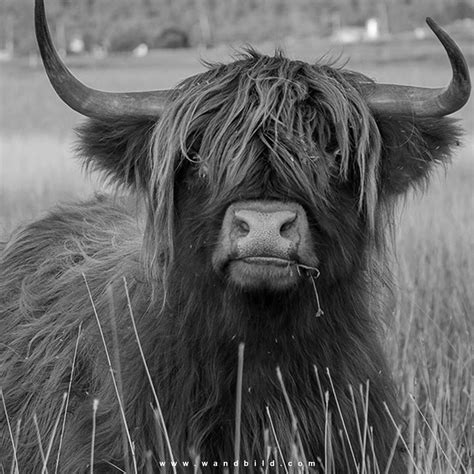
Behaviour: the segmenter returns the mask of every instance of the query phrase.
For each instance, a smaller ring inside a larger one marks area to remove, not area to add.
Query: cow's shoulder
[[[98,194],[92,199],[78,203],[61,205],[48,212],[45,216],[15,230],[1,252],[2,273],[7,273],[9,264],[21,264],[25,271],[32,269],[42,262],[57,259],[73,264],[82,255],[94,256],[103,252],[105,246],[109,251],[115,248],[118,252],[121,247],[131,246],[135,243],[136,247],[140,247],[143,234],[140,205],[130,199]]]
[[[140,252],[143,233],[139,205],[127,199],[98,195],[92,199],[81,203],[59,206],[40,219],[15,231],[0,254],[0,312],[4,323],[41,317],[47,314],[55,314],[55,319],[63,314],[90,315],[86,308],[91,309],[86,282],[90,285],[93,297],[103,295],[107,286],[127,278],[130,282],[144,280]]]

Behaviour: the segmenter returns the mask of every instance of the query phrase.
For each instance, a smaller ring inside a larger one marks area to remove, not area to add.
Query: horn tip
[[[441,30],[441,29],[439,25],[434,19],[430,17],[426,17],[425,22],[426,20],[426,23],[432,31],[436,33],[437,31]]]

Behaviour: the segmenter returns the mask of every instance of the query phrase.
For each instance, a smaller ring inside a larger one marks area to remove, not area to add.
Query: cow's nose
[[[316,266],[318,262],[314,253],[307,215],[303,207],[295,202],[290,202],[259,200],[233,202],[226,210],[217,245],[213,253],[212,262],[215,269],[228,276],[228,280],[243,289],[253,290],[263,288],[278,291],[287,289],[297,284],[302,274],[298,270],[298,265]]]
[[[232,232],[238,240],[262,240],[269,244],[272,242],[277,244],[280,239],[290,240],[295,244],[299,238],[297,212],[290,210],[270,210],[258,209],[254,210],[248,209],[235,210],[232,226]]]
[[[236,203],[229,207],[224,222],[223,230],[227,233],[230,246],[237,258],[258,257],[272,257],[287,260],[292,260],[303,235],[308,229],[306,215],[302,207],[295,203],[285,203],[274,201],[245,201]]]

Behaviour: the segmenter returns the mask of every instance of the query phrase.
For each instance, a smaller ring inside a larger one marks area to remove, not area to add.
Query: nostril
[[[297,217],[296,213],[295,215],[285,221],[281,226],[280,229],[280,235],[284,236],[283,235],[288,232],[294,227]]]
[[[249,225],[246,221],[242,219],[236,218],[234,221],[234,225],[237,230],[243,235],[247,235],[250,231],[250,229]]]

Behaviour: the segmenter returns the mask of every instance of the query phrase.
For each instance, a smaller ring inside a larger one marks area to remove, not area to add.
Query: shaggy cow
[[[36,28],[44,65],[55,90],[68,105],[92,119],[79,130],[81,154],[89,166],[101,170],[130,197],[98,197],[83,203],[61,207],[15,233],[2,252],[0,263],[0,338],[2,399],[0,448],[4,471],[17,464],[20,472],[85,472],[93,462],[95,472],[157,472],[161,462],[177,460],[176,471],[187,471],[182,462],[209,462],[214,473],[237,460],[251,472],[279,465],[280,472],[298,464],[319,472],[404,472],[404,456],[398,442],[401,423],[395,399],[396,392],[380,345],[378,323],[384,311],[378,297],[386,282],[384,267],[385,233],[395,201],[411,187],[425,182],[434,165],[445,162],[460,133],[453,120],[445,117],[463,106],[471,92],[467,67],[458,47],[434,22],[427,20],[450,57],[454,78],[445,90],[376,84],[361,74],[324,65],[290,60],[279,53],[270,58],[250,50],[230,64],[211,65],[207,71],[185,80],[172,91],[109,93],[89,89],[72,76],[56,54],[48,32],[42,0],[36,0]]]

